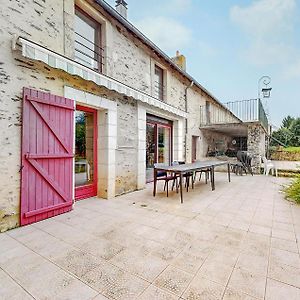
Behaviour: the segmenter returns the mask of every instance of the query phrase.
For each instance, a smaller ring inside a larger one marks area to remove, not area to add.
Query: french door
[[[74,168],[75,176],[75,199],[78,200],[98,195],[97,194],[97,110],[77,105],[75,115],[75,164]]]
[[[153,180],[153,171],[154,163],[159,163],[170,164],[172,160],[172,122],[167,120],[162,119],[152,116],[147,116],[146,137],[146,181],[149,182]]]

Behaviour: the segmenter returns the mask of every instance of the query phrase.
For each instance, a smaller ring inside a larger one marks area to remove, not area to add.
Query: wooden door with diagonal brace
[[[73,100],[38,91],[32,89],[24,88],[23,93],[22,144],[21,160],[22,164],[21,170],[21,213],[20,217],[21,225],[30,224],[71,210],[73,202],[73,154],[74,132],[74,116],[75,104]]]

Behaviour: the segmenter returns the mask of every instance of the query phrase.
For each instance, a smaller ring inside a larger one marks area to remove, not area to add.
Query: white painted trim
[[[107,198],[111,198],[115,196],[115,176],[117,129],[117,105],[115,102],[90,93],[75,89],[66,85],[64,88],[64,96],[75,101],[76,103],[94,108],[98,110],[97,119],[98,117],[98,145],[97,149],[98,155],[98,163],[97,167],[98,179],[97,188],[99,197]]]

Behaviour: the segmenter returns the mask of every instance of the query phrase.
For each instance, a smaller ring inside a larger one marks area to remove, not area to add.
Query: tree
[[[299,147],[300,145],[300,117],[296,118],[289,116],[288,116],[283,119],[281,128],[278,130],[273,132],[272,135],[271,146],[275,146],[279,144],[278,141],[285,145],[286,146],[290,146]]]
[[[295,119],[296,118],[294,118],[289,115],[283,119],[282,123],[282,127],[289,128],[291,124]]]

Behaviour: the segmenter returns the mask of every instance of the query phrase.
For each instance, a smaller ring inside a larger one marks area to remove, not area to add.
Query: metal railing
[[[250,122],[254,120],[258,120],[258,106],[257,99],[252,99],[248,100],[235,101],[224,103],[225,108],[226,107],[235,115],[240,119],[245,122]]]
[[[210,125],[215,124],[220,124],[237,123],[239,122],[237,118],[229,112],[224,109],[224,108],[213,105],[208,105],[210,106],[203,105],[205,106],[200,106],[200,126]]]
[[[165,91],[166,92],[165,86],[160,83],[156,81],[155,80],[153,88],[154,94],[155,97],[162,101],[164,101],[166,97]]]
[[[75,32],[75,48],[74,46],[75,54],[75,60],[85,66],[91,68],[100,72],[102,72],[104,63],[104,49],[98,45],[89,40],[77,32]]]
[[[218,124],[239,123],[238,119],[244,122],[259,122],[263,125],[266,130],[268,129],[268,120],[264,109],[260,99],[251,99],[247,100],[235,101],[224,103],[224,105],[230,112],[227,111],[222,108],[216,106],[208,105],[200,106],[200,126],[205,126],[214,124]],[[232,111],[233,115],[229,113]]]

